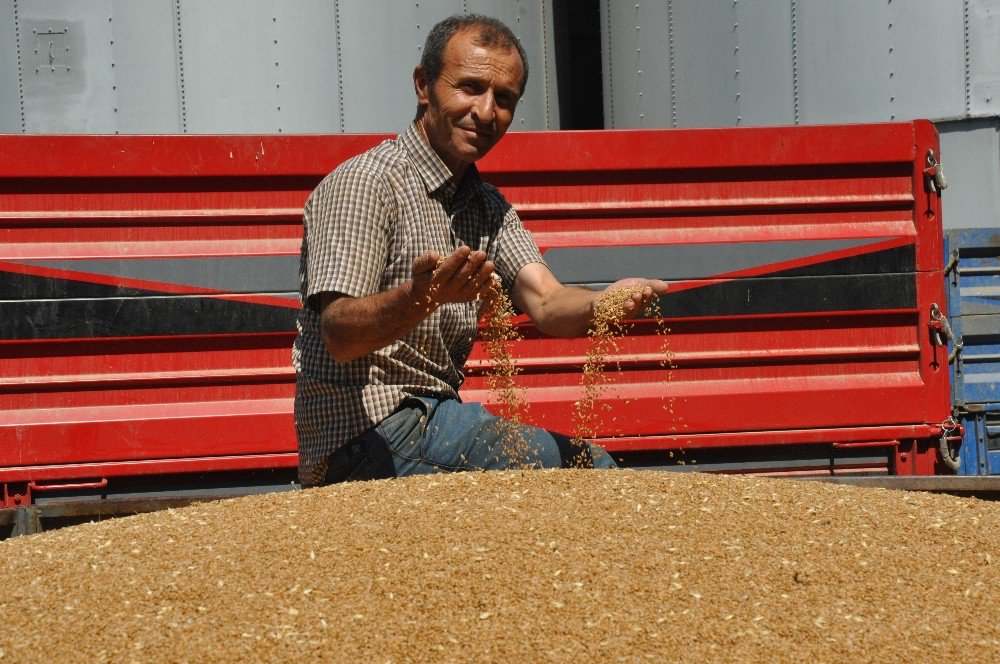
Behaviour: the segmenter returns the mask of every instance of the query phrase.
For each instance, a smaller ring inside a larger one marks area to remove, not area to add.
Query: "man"
[[[295,413],[300,452],[300,479],[303,486],[428,472],[507,468],[514,460],[499,441],[513,425],[491,415],[479,404],[463,404],[458,398],[463,366],[473,345],[482,297],[487,297],[496,274],[513,302],[546,334],[569,337],[586,334],[599,292],[562,286],[547,268],[536,245],[515,212],[496,189],[482,181],[473,163],[487,154],[509,128],[528,76],[527,55],[509,28],[491,17],[459,14],[433,27],[413,77],[419,111],[412,125],[398,137],[342,164],[316,188],[306,205],[300,276],[303,306],[293,356],[297,374]],[[517,433],[526,448],[516,455],[536,467],[559,467],[579,463],[581,452],[567,437],[524,425]],[[666,282],[628,278],[608,287],[643,286],[626,306],[626,313],[643,306],[654,293],[666,292]],[[584,465],[606,468],[616,465],[600,447],[584,448]]]

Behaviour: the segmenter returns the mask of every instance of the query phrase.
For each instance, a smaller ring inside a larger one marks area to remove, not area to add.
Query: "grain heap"
[[[344,661],[504,661],[640,659],[702,661],[995,661],[1000,648],[996,619],[1000,505],[970,499],[768,479],[654,472],[553,470],[453,474],[345,484],[289,493],[253,496],[69,528],[0,542],[0,608],[12,621],[0,634],[2,661],[231,661],[323,657]]]

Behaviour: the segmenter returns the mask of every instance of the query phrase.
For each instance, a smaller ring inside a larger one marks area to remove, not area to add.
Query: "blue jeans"
[[[408,397],[395,412],[372,429],[346,444],[331,456],[326,479],[327,484],[341,481],[377,479],[410,475],[471,470],[498,470],[514,468],[560,468],[575,467],[616,468],[616,464],[607,452],[595,445],[575,443],[567,436],[529,425],[517,425],[491,414],[480,404],[424,397]]]

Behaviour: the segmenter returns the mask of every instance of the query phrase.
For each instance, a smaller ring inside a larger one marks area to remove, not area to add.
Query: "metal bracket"
[[[38,506],[32,505],[17,509],[15,524],[10,536],[19,536],[35,534],[42,532],[39,510]]]
[[[0,507],[15,508],[23,507],[32,503],[31,489],[27,484],[11,483],[3,483],[0,492]]]

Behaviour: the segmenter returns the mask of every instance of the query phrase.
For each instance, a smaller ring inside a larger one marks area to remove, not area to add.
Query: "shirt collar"
[[[420,129],[415,121],[397,138],[411,156],[417,172],[425,184],[428,193],[434,193],[440,191],[446,200],[452,200],[456,193],[460,193],[460,198],[464,198],[464,192],[470,191],[481,179],[475,164],[471,164],[465,173],[460,186],[456,184],[450,170],[428,143]]]

